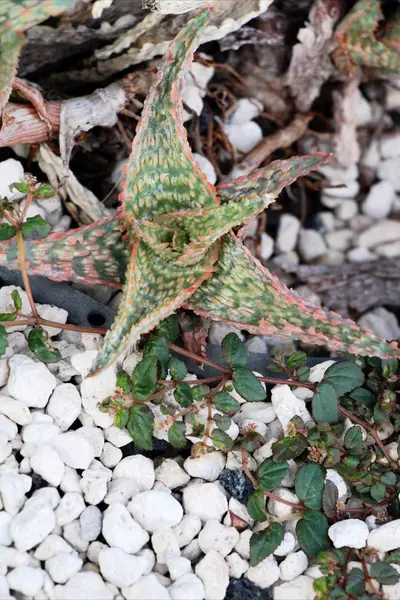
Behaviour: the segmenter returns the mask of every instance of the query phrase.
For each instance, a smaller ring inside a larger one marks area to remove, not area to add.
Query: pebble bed
[[[0,363],[0,599],[69,600],[95,599],[104,600],[213,600],[259,598],[313,600],[313,579],[322,575],[298,546],[295,532],[296,518],[285,520],[285,537],[273,554],[254,567],[249,566],[249,542],[251,534],[266,527],[262,522],[255,525],[245,506],[252,486],[243,474],[240,451],[212,452],[196,459],[180,455],[165,442],[166,432],[162,425],[163,415],[152,405],[158,427],[155,432],[157,448],[147,456],[134,446],[128,433],[114,426],[112,416],[99,411],[98,404],[114,392],[117,372],[113,366],[93,378],[85,378],[98,350],[100,336],[55,330],[51,331],[54,346],[60,350],[63,359],[47,366],[31,357],[26,340],[28,328],[21,326],[9,334],[9,346]],[[228,433],[234,440],[250,423],[266,440],[249,461],[251,471],[272,454],[271,444],[281,437],[291,418],[297,413],[306,422],[311,419],[306,402],[312,392],[303,388],[293,392],[284,384],[272,388],[270,402],[246,402],[237,397],[242,404]],[[400,546],[400,519],[377,527],[373,517],[364,522],[354,518],[330,526],[329,535],[335,547],[375,548],[381,555]],[[297,463],[289,461],[290,470],[274,494],[295,503],[299,500],[293,490]],[[291,514],[292,507],[270,498],[267,509],[271,515],[284,520]],[[338,487],[339,499],[345,500],[349,494],[346,484],[336,471],[328,468],[327,477]],[[0,289],[0,312],[5,311],[11,301],[12,285]],[[319,382],[332,360],[311,368],[310,381]],[[141,358],[140,353],[133,353],[124,360],[123,366],[129,373]],[[400,597],[400,584],[381,587],[390,599]],[[52,318],[66,320],[66,311],[51,306]],[[39,312],[51,309],[39,305]],[[19,289],[24,303],[27,295]]]

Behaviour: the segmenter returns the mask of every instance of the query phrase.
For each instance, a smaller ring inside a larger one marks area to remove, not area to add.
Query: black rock
[[[263,590],[246,578],[239,579],[231,578],[226,593],[225,600],[272,600],[272,593],[268,590]]]
[[[224,488],[227,491],[236,499],[243,504],[247,504],[249,494],[253,491],[253,487],[249,479],[244,474],[239,471],[225,468],[222,472],[219,478],[219,482]]]

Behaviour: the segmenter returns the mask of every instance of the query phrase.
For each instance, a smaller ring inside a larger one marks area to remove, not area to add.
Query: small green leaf
[[[247,353],[245,348],[243,344],[237,334],[233,333],[229,333],[223,338],[221,346],[223,359],[228,363],[231,368],[235,368],[246,367],[247,363]]]
[[[377,580],[381,584],[388,585],[392,585],[396,584],[399,580],[399,575],[397,571],[389,564],[378,561],[371,565],[370,573],[370,577]]]
[[[177,385],[174,391],[174,398],[182,407],[186,408],[193,403],[193,396],[191,387],[185,382],[181,382],[177,384]]]
[[[213,396],[213,401],[216,409],[229,415],[235,414],[240,408],[240,403],[234,398],[226,392],[222,391]]]
[[[348,450],[352,450],[360,446],[363,442],[362,435],[362,429],[358,426],[351,426],[346,432],[344,439],[344,445]]]
[[[24,223],[22,223],[21,227],[23,238],[28,240],[35,239],[33,240],[41,239],[47,236],[51,229],[51,225],[38,215],[32,217],[28,217]]]
[[[214,415],[214,421],[218,428],[219,429],[225,432],[231,427],[232,423],[232,422],[231,418],[227,415],[222,415],[218,413]]]
[[[277,462],[271,459],[265,459],[259,466],[257,470],[257,476],[260,488],[267,491],[273,491],[278,486],[289,470],[289,465],[285,462]]]
[[[22,308],[22,299],[18,291],[16,289],[12,291],[11,296],[11,297],[13,301],[14,307],[16,311],[20,311]]]
[[[362,474],[357,471],[353,468],[345,464],[341,463],[335,466],[335,468],[340,475],[348,482],[353,483],[359,482]]]
[[[59,361],[61,359],[61,355],[58,349],[53,348],[49,345],[48,336],[42,327],[34,327],[30,332],[28,336],[28,344],[29,348],[34,355],[41,361],[47,363],[51,363]]]
[[[345,591],[352,596],[358,596],[365,591],[365,578],[362,570],[358,568],[352,568],[348,574],[346,586]]]
[[[327,518],[320,512],[312,510],[305,510],[303,519],[299,520],[296,526],[296,533],[300,547],[309,557],[315,557],[320,551],[329,548],[329,543],[328,530],[329,526]]]
[[[266,507],[266,498],[263,492],[258,490],[253,492],[249,495],[247,505],[247,509],[251,517],[256,521],[263,522],[267,520]]]
[[[168,367],[170,372],[171,377],[174,381],[178,381],[184,379],[187,374],[187,369],[185,363],[176,357],[175,356],[171,356],[168,363]]]
[[[0,357],[4,355],[8,345],[8,342],[6,330],[4,326],[0,325]]]
[[[386,492],[386,488],[384,484],[380,482],[378,482],[371,486],[370,490],[370,494],[372,498],[378,502],[379,502],[385,498]]]
[[[326,480],[325,483],[322,496],[322,505],[323,511],[328,518],[332,518],[335,516],[337,509],[338,493],[338,489],[336,485],[330,480]]]
[[[10,191],[14,191],[12,190],[15,189],[21,193],[26,194],[29,192],[29,188],[27,183],[23,181],[19,181],[21,182],[15,182],[9,185],[9,186]]]
[[[0,321],[11,321],[15,320],[16,316],[15,313],[0,313]]]
[[[170,358],[170,354],[168,346],[168,342],[166,338],[159,335],[152,335],[147,341],[143,349],[143,358],[155,357],[161,364],[166,366]]]
[[[303,501],[306,507],[315,510],[319,510],[322,505],[322,495],[324,486],[325,472],[323,468],[319,465],[314,463],[310,463],[301,467],[296,473],[295,482],[295,492],[299,499]]]
[[[385,472],[380,478],[380,480],[383,484],[388,485],[395,485],[397,480],[397,477],[395,473],[393,472]]]
[[[334,387],[329,383],[319,383],[312,399],[312,413],[316,422],[327,423],[335,423],[339,420],[338,401],[338,397]]]
[[[16,228],[6,223],[2,224],[0,224],[0,241],[3,241],[8,240],[14,237],[16,233]]]
[[[165,338],[169,342],[175,342],[181,333],[181,329],[179,321],[179,317],[176,313],[168,317],[161,322],[157,330],[159,335]]]
[[[130,416],[130,411],[126,408],[121,408],[114,416],[114,425],[119,428],[122,429],[126,427]]]
[[[171,445],[176,448],[185,448],[187,444],[187,440],[185,436],[186,427],[184,423],[180,422],[176,422],[171,425],[168,431],[168,439]]]
[[[289,369],[294,370],[304,366],[307,359],[307,354],[301,351],[297,351],[292,354],[289,357],[287,361],[287,365]]]
[[[284,461],[296,458],[307,448],[308,444],[307,439],[299,433],[291,437],[286,437],[279,440],[272,445],[273,460],[277,462],[284,462]]]
[[[301,382],[303,382],[307,381],[310,375],[310,369],[308,366],[304,365],[297,369],[296,376],[297,380]]]
[[[345,590],[341,587],[336,587],[330,592],[329,596],[329,600],[347,600],[348,596]]]
[[[145,358],[137,364],[132,375],[132,394],[136,400],[145,400],[155,391],[157,383],[157,359],[153,356]]]
[[[370,408],[375,404],[376,398],[372,391],[364,388],[355,388],[350,394],[350,398],[361,404]]]
[[[395,552],[390,553],[385,557],[385,561],[389,563],[400,564],[400,553],[399,551],[395,551]]]
[[[342,362],[337,362],[332,365],[326,370],[323,378],[323,382],[330,383],[335,389],[338,396],[340,397],[356,388],[360,387],[364,382],[364,375],[360,367],[356,364],[351,362],[344,361]]]
[[[253,534],[250,540],[250,565],[255,566],[265,558],[273,553],[283,540],[285,531],[283,525],[279,523],[271,523],[268,528],[264,532],[257,534]]]
[[[134,404],[130,410],[130,416],[127,424],[127,428],[135,444],[141,448],[150,451],[153,447],[152,437],[154,420],[154,416],[150,408],[143,404]]]
[[[266,392],[261,383],[253,373],[252,371],[246,368],[239,368],[233,370],[233,385],[235,389],[241,397],[250,402],[255,401],[262,401],[266,399]]]
[[[233,441],[231,437],[223,431],[219,429],[215,428],[211,433],[210,437],[213,442],[214,446],[218,449],[227,451],[232,449],[233,445]]]
[[[131,391],[132,387],[132,382],[130,377],[126,371],[124,370],[120,370],[117,374],[116,385],[126,394],[127,394]]]
[[[313,581],[313,587],[314,591],[326,594],[328,590],[328,581],[327,577],[319,577]]]
[[[56,193],[54,189],[51,185],[47,184],[41,184],[34,192],[34,196],[38,198],[48,199],[49,198],[54,197]]]

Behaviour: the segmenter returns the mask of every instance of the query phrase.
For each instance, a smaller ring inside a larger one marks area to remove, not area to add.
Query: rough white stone
[[[133,479],[141,492],[149,490],[153,487],[155,480],[155,475],[153,461],[141,455],[135,455],[133,456],[129,456],[123,459],[115,468],[113,474],[113,479],[124,477]]]
[[[65,466],[64,476],[60,486],[60,488],[64,493],[69,492],[76,492],[82,494],[82,491],[80,485],[80,479],[75,469]]]
[[[9,441],[13,440],[16,436],[18,432],[18,429],[15,423],[6,416],[1,414],[0,415],[0,433],[2,433],[6,436]]]
[[[234,549],[242,558],[248,560],[250,557],[250,541],[252,534],[252,532],[249,528],[240,533],[239,540]]]
[[[178,525],[182,519],[183,515],[183,510],[181,504],[171,495],[165,492],[151,490],[135,495],[128,505],[128,510],[136,521],[148,532],[153,533],[160,524],[165,524],[171,527]]]
[[[193,158],[197,163],[200,167],[202,172],[203,172],[207,179],[211,184],[215,184],[217,179],[216,171],[212,163],[204,156],[197,153],[193,153]]]
[[[274,251],[274,239],[270,236],[267,233],[263,232],[260,237],[260,256],[262,260],[267,261],[272,255]]]
[[[85,504],[83,499],[81,495],[77,493],[66,493],[61,499],[59,505],[55,511],[56,519],[58,525],[62,526],[67,524],[78,518],[82,512],[85,508]]]
[[[10,525],[9,530],[10,536],[18,550],[29,550],[44,540],[52,531],[56,523],[55,515],[50,505],[39,497],[33,497],[27,500],[21,512],[15,516]]]
[[[121,429],[113,425],[108,427],[104,430],[105,438],[108,441],[118,448],[120,448],[132,442],[132,438],[126,429]]]
[[[81,533],[81,529],[79,520],[75,520],[68,523],[63,527],[63,535],[64,539],[68,541],[75,550],[79,552],[86,552],[88,548],[89,542],[82,537]]]
[[[203,484],[193,484],[183,490],[183,502],[186,513],[193,514],[199,517],[201,521],[205,523],[210,519],[216,519],[220,521],[228,509],[228,504],[225,496],[216,483],[207,483]]]
[[[164,522],[162,522],[155,527],[151,539],[153,549],[156,554],[158,564],[166,564],[169,558],[175,557],[180,555],[180,550],[178,542],[173,532],[171,527]]]
[[[62,431],[66,431],[78,417],[81,411],[81,397],[76,387],[70,383],[64,383],[59,385],[58,385],[51,396],[46,408],[46,412],[54,419],[55,424],[59,426]]]
[[[22,438],[25,443],[24,447],[28,444],[32,446],[32,452],[29,453],[29,456],[32,456],[34,449],[38,445],[50,442],[59,435],[60,431],[59,427],[50,421],[42,421],[35,419],[28,425],[23,427],[21,433]],[[34,416],[38,415],[40,413],[34,413]],[[28,452],[23,455],[28,456]],[[43,417],[47,417],[47,415],[42,415]]]
[[[140,550],[149,540],[149,535],[140,525],[133,520],[127,509],[124,505],[115,503],[108,507],[103,514],[102,534],[109,545],[121,548],[130,554],[134,554]]]
[[[59,553],[46,560],[45,567],[51,578],[55,583],[64,584],[81,569],[83,562],[82,558],[74,554],[68,553]]]
[[[338,522],[329,527],[328,534],[336,549],[346,546],[359,549],[365,547],[369,532],[368,527],[365,522],[358,519],[350,519]]]
[[[284,538],[281,543],[276,549],[273,554],[277,556],[286,556],[291,553],[294,549],[296,545],[296,539],[291,532],[285,532]]]
[[[166,563],[169,573],[170,578],[174,581],[185,575],[189,573],[193,573],[191,563],[188,559],[181,556],[171,556],[167,558]]]
[[[142,577],[135,583],[127,588],[122,588],[123,595],[126,600],[170,600],[171,597],[168,591],[158,580],[156,575],[153,573]]]
[[[294,510],[292,506],[283,503],[273,499],[268,499],[268,511],[276,517],[283,518],[289,516]],[[294,493],[287,489],[282,487],[279,487],[274,490],[274,494],[279,497],[290,502],[295,503],[299,503],[299,499]]]
[[[356,244],[361,247],[373,248],[381,244],[395,241],[400,239],[400,222],[389,219],[383,219],[362,232],[359,236]]]
[[[346,483],[343,478],[336,470],[332,469],[326,469],[326,479],[332,482],[337,487],[338,493],[338,500],[344,501],[348,496],[348,489]]]
[[[296,397],[288,385],[275,385],[271,392],[271,401],[277,417],[279,420],[283,428],[286,429],[291,419],[296,415],[302,418],[305,423],[311,420],[311,416],[304,401]]]
[[[244,419],[250,419],[255,418],[259,421],[263,423],[267,424],[271,422],[276,418],[276,414],[272,404],[265,402],[245,402],[241,407],[239,411],[234,415],[233,420],[240,425]]]
[[[392,185],[389,181],[381,181],[371,186],[369,193],[363,203],[362,208],[363,213],[375,220],[380,220],[388,217],[391,211],[395,195],[395,191]]]
[[[22,182],[24,178],[24,170],[21,162],[13,158],[9,158],[0,162],[0,197],[5,198],[10,201],[14,201],[22,199],[25,195],[24,193],[20,192],[16,189],[10,190],[9,186],[14,183]]]
[[[100,551],[98,557],[99,565],[101,573],[105,580],[119,587],[128,587],[134,583],[142,576],[144,569],[144,562],[140,557],[130,555],[120,548],[107,548]]]
[[[245,123],[254,119],[260,115],[263,110],[263,106],[261,102],[255,98],[242,98],[237,101],[234,111],[230,117],[230,122],[236,124],[240,124]]]
[[[231,144],[238,150],[245,153],[249,152],[262,140],[263,136],[261,127],[253,121],[247,121],[249,122],[238,124],[228,123],[223,126],[225,134],[226,134]]]
[[[44,364],[34,360],[24,355],[16,354],[9,359],[10,374],[7,386],[9,394],[15,399],[25,403],[28,406],[39,408],[43,408],[47,403],[49,398],[57,383],[56,379]]]
[[[209,335],[209,342],[216,345],[221,345],[222,340],[227,334],[232,332],[237,334],[241,341],[244,341],[244,337],[240,330],[231,325],[225,323],[214,321],[211,325]],[[231,384],[231,382],[227,382],[227,386]]]
[[[32,495],[32,497],[42,498],[41,499],[46,502],[54,509],[57,507],[60,501],[60,495],[57,489],[53,487],[47,486],[49,487],[38,488]]]
[[[80,390],[83,406],[87,413],[93,417],[96,425],[104,428],[112,425],[113,419],[112,415],[101,412],[97,405],[113,394],[116,386],[116,371],[114,365],[97,374],[88,378],[86,378],[94,361],[98,354],[98,350],[89,350],[82,353],[78,353],[71,357],[71,364],[81,375],[84,379],[80,386]]]
[[[162,482],[167,488],[173,489],[185,486],[190,480],[190,477],[175,460],[169,459],[165,459],[162,463],[155,471],[155,476],[156,480]]]
[[[325,239],[329,247],[335,250],[342,251],[347,250],[350,246],[355,234],[351,229],[341,229],[336,231],[325,234]]]
[[[99,535],[100,535],[102,522],[102,514],[100,510],[95,506],[87,506],[80,515],[79,520],[81,531],[82,538],[88,541],[96,540]]]
[[[92,445],[95,457],[100,457],[103,449],[104,443],[104,436],[103,431],[99,427],[87,426],[82,426],[75,431],[81,435]]]
[[[226,561],[228,565],[229,569],[229,576],[237,579],[241,578],[243,574],[247,571],[249,567],[249,562],[241,558],[239,554],[234,552],[227,556]]]
[[[338,219],[342,221],[348,221],[356,216],[358,212],[358,205],[356,201],[351,199],[345,199],[335,210],[335,214]]]
[[[5,510],[11,515],[13,516],[17,514],[25,502],[25,494],[31,489],[32,481],[30,477],[26,475],[13,472],[7,472],[0,474],[0,493]]]
[[[52,445],[57,451],[65,465],[75,469],[87,469],[94,457],[94,453],[93,446],[80,434],[74,431],[68,431],[51,440]]]
[[[294,250],[297,242],[298,235],[300,230],[301,224],[299,219],[293,215],[289,213],[284,213],[280,218],[277,236],[277,249],[281,252],[288,252]]]
[[[185,574],[175,581],[168,589],[172,600],[203,600],[205,597],[205,593],[204,586],[200,578],[193,574]]]
[[[398,339],[400,336],[400,327],[395,315],[383,307],[378,307],[364,314],[358,320],[358,324],[362,327],[370,330],[378,336],[389,341]]]
[[[174,535],[175,535],[178,541],[180,548],[186,546],[197,536],[201,529],[201,522],[199,517],[193,514],[184,514],[184,515],[180,523],[173,528]]]
[[[292,600],[296,597],[296,600],[314,600],[315,596],[315,592],[313,588],[313,578],[305,575],[302,575],[293,580],[274,587],[273,594],[274,600]]]
[[[387,258],[395,258],[400,256],[400,240],[396,240],[398,241],[387,243],[388,244],[383,244],[376,246],[375,251],[378,255]]]
[[[269,588],[272,585],[280,578],[280,569],[275,559],[272,555],[263,560],[256,566],[249,568],[245,576],[256,585],[263,589]]]
[[[377,256],[367,248],[363,247],[354,248],[347,253],[347,258],[350,262],[357,263],[369,262],[372,261],[377,260]]]
[[[301,550],[288,555],[279,565],[281,574],[280,576],[283,581],[290,581],[294,579],[303,573],[307,569],[308,563],[308,559],[306,554]]]
[[[108,487],[108,492],[104,500],[105,504],[110,504],[117,503],[127,505],[129,500],[140,492],[138,486],[134,480],[127,478],[118,478],[111,481]]]
[[[111,468],[115,467],[121,460],[123,455],[121,450],[109,442],[105,442],[100,459],[104,466]]]
[[[42,541],[40,545],[35,549],[34,556],[38,561],[45,561],[54,556],[60,554],[71,553],[73,550],[71,546],[61,537],[58,535],[51,533],[46,539]]]
[[[88,571],[76,573],[65,585],[57,585],[55,588],[56,600],[93,600],[94,598],[97,600],[113,600],[114,595],[108,588],[98,573]]]
[[[210,550],[198,564],[196,565],[195,570],[196,575],[202,580],[205,591],[205,598],[216,600],[224,600],[227,587],[229,583],[229,568],[223,557],[216,550]]]
[[[32,419],[32,416],[26,403],[20,401],[10,397],[3,395],[0,398],[0,413],[7,416],[10,419],[19,425],[26,425],[30,423]]]
[[[368,546],[380,551],[386,552],[400,548],[400,518],[380,526],[369,533],[367,542]]]
[[[68,313],[65,309],[61,308],[51,305],[43,304],[45,305],[37,304],[36,305],[39,314],[43,319],[53,321],[53,322],[65,324],[67,321]],[[51,338],[59,334],[63,330],[60,328],[46,326],[43,326],[43,328]]]
[[[10,441],[9,440],[7,435],[1,432],[0,433],[0,464],[4,462],[12,453],[12,445]]]
[[[226,460],[224,455],[220,452],[210,452],[196,458],[187,458],[184,463],[184,468],[191,477],[194,478],[198,477],[210,482],[216,481],[225,467]]]
[[[198,541],[201,549],[205,554],[211,550],[215,550],[220,553],[223,557],[227,556],[232,550],[239,540],[239,532],[233,527],[226,527],[217,520],[215,519],[210,519],[205,525],[199,535]]]
[[[7,581],[10,589],[19,592],[28,596],[34,596],[42,587],[44,580],[43,570],[34,568],[30,566],[18,566],[7,574]]]
[[[310,229],[301,229],[299,237],[299,250],[303,258],[307,263],[318,258],[326,254],[327,248],[322,235],[317,231]]]
[[[12,541],[9,535],[9,528],[10,522],[13,517],[4,511],[0,512],[0,513],[0,545],[7,546],[11,545]]]
[[[193,539],[182,551],[182,556],[186,558],[192,562],[190,563],[193,563],[197,561],[202,555],[202,553],[197,539]]]
[[[33,471],[39,474],[47,482],[56,487],[60,485],[64,475],[64,464],[56,451],[50,445],[44,445],[42,446],[38,446],[30,459],[30,465]]]

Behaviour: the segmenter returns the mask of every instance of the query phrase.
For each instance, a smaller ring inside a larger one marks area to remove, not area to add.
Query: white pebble
[[[395,314],[382,307],[378,307],[362,315],[358,320],[360,327],[370,330],[378,336],[390,341],[398,339],[400,336],[400,327]]]
[[[215,184],[217,179],[216,171],[212,163],[204,156],[197,153],[193,153],[193,158],[200,167],[202,172],[203,172],[207,179],[211,184]]]
[[[33,360],[25,355],[17,354],[10,358],[9,362],[10,370],[10,374],[7,386],[9,394],[15,399],[25,403],[27,406],[39,408],[45,407],[52,392],[56,386],[57,382],[55,378],[44,364]]]
[[[9,535],[9,524],[13,517],[4,511],[0,512],[0,513],[0,545],[7,546],[11,545],[12,541]]]
[[[183,467],[192,478],[200,478],[213,483],[218,478],[225,466],[226,460],[224,455],[220,452],[210,452],[196,458],[188,457],[185,461]]]
[[[252,532],[249,528],[240,533],[239,541],[235,546],[235,551],[244,559],[248,560],[250,557],[250,540],[252,536]]]
[[[139,489],[135,481],[131,479],[127,478],[118,478],[111,481],[108,487],[108,491],[104,501],[107,504],[119,503],[120,504],[127,505],[130,499],[139,493]]]
[[[205,597],[205,593],[204,586],[200,578],[193,574],[185,574],[175,581],[168,589],[172,600],[203,600]]]
[[[270,236],[267,233],[263,232],[260,237],[260,256],[262,260],[267,261],[272,255],[274,251],[274,239]]]
[[[115,503],[108,507],[103,514],[102,534],[109,545],[121,548],[131,554],[138,552],[149,540],[149,535],[140,525],[133,520],[126,507],[121,504]]]
[[[182,519],[183,515],[183,510],[181,504],[171,495],[165,492],[150,490],[151,491],[142,492],[136,495],[129,503],[127,508],[135,520],[147,531],[153,533],[160,524],[165,524],[171,527],[178,525]]]
[[[232,145],[238,150],[244,153],[248,153],[263,139],[263,135],[261,127],[253,121],[247,121],[249,122],[238,124],[232,124],[228,123],[223,126],[224,131]]]
[[[363,213],[375,220],[380,220],[388,217],[391,211],[394,199],[395,199],[395,191],[392,185],[389,181],[381,181],[373,185],[372,185],[366,198],[363,203],[362,207]]]
[[[47,482],[56,487],[60,485],[64,475],[64,464],[61,460],[57,452],[49,445],[45,445],[41,446],[38,446],[30,459],[30,465],[33,471],[40,475]]]
[[[46,412],[54,419],[55,424],[59,426],[62,431],[66,431],[78,417],[81,411],[81,397],[76,387],[70,383],[64,383],[59,385],[58,385],[51,396],[46,408]]]
[[[121,429],[113,425],[104,429],[105,439],[111,443],[118,448],[120,448],[128,444],[132,443],[132,438],[126,429]]]
[[[68,541],[75,550],[79,552],[86,552],[88,548],[89,542],[82,537],[80,524],[78,520],[73,521],[68,523],[63,527],[63,535],[64,539]]]
[[[98,427],[88,426],[84,426],[77,429],[76,432],[84,437],[89,443],[93,448],[95,458],[96,457],[100,457],[103,449],[104,443],[104,438],[103,431]]]
[[[53,487],[48,486],[41,488],[37,489],[32,495],[32,497],[36,497],[40,498],[49,504],[54,510],[58,505],[60,501],[60,495],[57,489]]]
[[[23,427],[21,433],[22,438],[25,443],[24,447],[28,444],[32,445],[35,450],[35,446],[51,442],[59,435],[60,431],[59,427],[51,422],[42,422],[35,421]],[[32,456],[34,449],[30,455]],[[23,455],[28,456],[28,453]]]
[[[72,467],[65,466],[64,476],[60,486],[60,488],[64,493],[69,492],[76,492],[82,494],[82,491],[80,485],[80,479],[75,469],[71,468]]]
[[[74,554],[68,553],[59,553],[46,560],[45,567],[51,578],[55,583],[64,584],[81,569],[83,562],[82,558]]]
[[[282,518],[287,517],[293,512],[294,508],[277,500],[269,498],[268,503],[268,511],[276,517]],[[294,503],[299,503],[299,499],[294,493],[287,489],[282,487],[279,487],[274,490],[274,494],[280,498],[287,501]]]
[[[226,561],[228,565],[229,569],[229,576],[237,579],[241,578],[243,574],[247,571],[249,567],[249,562],[241,558],[239,554],[234,552],[227,556]]]
[[[299,242],[299,250],[303,258],[307,262],[312,261],[326,254],[327,250],[327,247],[321,234],[317,231],[310,229],[303,229],[300,231]]]
[[[155,480],[154,464],[152,460],[141,455],[136,455],[132,456],[129,456],[121,460],[121,461],[115,468],[113,474],[113,479],[124,477],[133,479],[141,492],[149,490],[153,487]]]
[[[314,579],[306,575],[302,575],[293,580],[274,587],[273,594],[274,600],[293,600],[294,598],[304,600],[314,600],[315,596],[315,592],[313,586]]]
[[[6,415],[10,419],[19,425],[23,426],[28,424],[32,421],[32,416],[26,403],[20,401],[10,397],[6,396],[0,396],[0,413]]]
[[[186,513],[198,516],[202,522],[206,522],[210,519],[216,519],[220,521],[228,509],[228,504],[225,496],[216,483],[206,483],[204,484],[195,484],[185,488],[183,492],[183,502]]]
[[[109,442],[105,442],[100,459],[104,466],[111,468],[115,467],[121,460],[123,455],[121,450]]]
[[[168,591],[158,580],[156,575],[153,573],[146,576],[142,576],[136,583],[122,590],[124,598],[131,600],[170,600],[171,597]]]
[[[348,489],[345,481],[341,475],[337,471],[333,469],[326,469],[326,479],[332,482],[337,487],[338,493],[338,499],[342,501],[346,500],[348,495]]]
[[[303,573],[306,569],[308,565],[308,559],[306,554],[302,550],[299,551],[288,555],[279,565],[281,574],[281,579],[284,581],[290,581],[294,579]]]
[[[386,552],[400,548],[400,518],[380,526],[369,533],[367,543],[367,545],[379,551]]]
[[[223,557],[216,550],[210,550],[198,564],[196,565],[195,570],[196,575],[202,580],[205,591],[205,598],[215,600],[224,600],[229,581],[229,568]]]
[[[57,554],[66,553],[71,553],[73,550],[71,546],[60,536],[52,533],[36,548],[34,555],[35,558],[40,561],[45,561]]]
[[[42,319],[49,320],[58,323],[65,324],[67,321],[68,313],[65,309],[61,308],[51,305],[43,304],[45,305],[37,304],[36,305],[39,314]],[[46,326],[43,326],[43,329],[51,338],[57,335],[63,330],[60,328]],[[46,215],[43,217],[46,218]]]
[[[306,423],[311,420],[311,416],[308,410],[307,410],[305,401],[297,398],[288,385],[275,385],[271,392],[271,402],[277,417],[282,425],[283,429],[286,429],[289,423],[294,416],[298,416]]]
[[[166,563],[169,573],[170,578],[175,581],[184,575],[194,572],[192,570],[191,563],[188,559],[181,556],[170,556],[166,561]]]
[[[365,522],[358,519],[347,519],[349,520],[340,521],[334,524],[329,527],[328,534],[333,543],[336,548],[341,548],[345,546],[358,549],[365,547],[369,532],[368,527]]]
[[[30,566],[19,566],[7,574],[7,581],[10,589],[19,592],[28,596],[34,596],[42,587],[44,580],[43,570],[34,568]]]
[[[120,548],[107,548],[99,551],[98,559],[100,571],[105,580],[119,587],[128,587],[134,583],[142,576],[144,569],[144,562],[140,557],[130,555]]]
[[[80,515],[79,520],[81,531],[82,538],[88,541],[92,541],[97,539],[100,534],[101,530],[102,522],[102,514],[99,508],[91,505],[86,507]]]
[[[263,423],[268,424],[273,421],[276,417],[276,413],[273,407],[272,403],[266,402],[244,402],[239,411],[234,415],[233,420],[240,425],[244,419],[250,419],[255,418],[259,421]]]
[[[64,586],[57,585],[55,589],[57,600],[93,600],[94,598],[97,600],[113,600],[114,595],[107,587],[99,574],[89,571],[76,573]]]
[[[16,515],[10,525],[9,534],[17,549],[22,550],[29,550],[44,540],[52,531],[56,523],[55,515],[50,505],[39,497],[32,497],[26,501],[24,507],[20,513]]]
[[[190,477],[175,460],[169,459],[165,459],[160,466],[156,468],[155,473],[156,480],[162,482],[168,489],[173,489],[185,486],[190,480]]]
[[[210,519],[205,525],[199,535],[198,541],[201,549],[205,554],[211,550],[215,550],[225,557],[230,553],[239,540],[239,532],[233,527],[226,527],[217,520],[215,519]]]
[[[78,518],[82,512],[85,508],[85,504],[83,499],[81,495],[77,493],[66,493],[61,499],[59,505],[55,511],[56,519],[58,525],[62,526],[67,524]]]
[[[12,184],[22,182],[24,178],[24,170],[21,162],[13,158],[9,158],[0,162],[0,197],[5,198],[10,201],[14,201],[19,200],[25,196],[24,192],[20,192],[15,188],[11,191],[9,187]]]
[[[356,201],[351,199],[346,199],[335,209],[335,214],[338,219],[342,221],[348,221],[356,216],[358,212],[358,205]]]
[[[245,123],[254,119],[260,115],[263,110],[263,106],[261,102],[255,98],[240,98],[237,102],[235,106],[234,111],[230,117],[230,122],[236,124],[240,124]]]
[[[384,219],[370,227],[361,233],[358,238],[357,243],[358,246],[363,247],[372,248],[381,244],[395,241],[400,239],[400,222],[389,219]]]
[[[350,262],[355,263],[359,263],[368,262],[372,261],[377,260],[377,255],[372,252],[367,248],[363,247],[354,248],[347,253],[347,258]]]
[[[6,472],[1,474],[0,475],[0,495],[6,512],[13,516],[17,515],[17,514],[25,502],[25,494],[31,489],[32,481],[29,476],[12,472]]]
[[[286,252],[293,251],[296,245],[299,232],[300,232],[301,224],[299,219],[293,215],[289,213],[284,213],[280,218],[277,236],[277,248],[279,252]]]
[[[151,539],[153,549],[156,554],[158,564],[166,564],[169,558],[175,557],[180,555],[180,550],[178,542],[170,526],[165,523],[161,523],[155,527]]]
[[[201,529],[201,523],[200,519],[196,515],[190,514],[184,514],[184,515],[180,523],[173,528],[174,535],[175,535],[178,541],[180,548],[186,546],[197,536]]]
[[[52,440],[52,445],[57,451],[62,461],[69,467],[77,469],[87,469],[94,457],[94,451],[92,445],[80,434],[74,431],[70,431],[62,434]]]
[[[291,553],[294,549],[296,545],[296,539],[291,532],[285,532],[284,537],[280,545],[276,549],[273,554],[277,556],[286,556]]]
[[[277,563],[275,558],[272,556],[268,556],[257,565],[249,568],[245,576],[256,585],[263,589],[267,589],[277,581],[280,577],[280,569]]]

